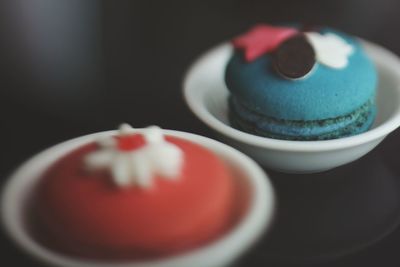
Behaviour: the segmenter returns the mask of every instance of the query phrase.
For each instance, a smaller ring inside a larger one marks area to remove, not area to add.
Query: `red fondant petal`
[[[276,27],[264,24],[260,24],[255,26],[244,34],[232,40],[232,42],[235,48],[244,50],[245,61],[250,62],[256,59],[265,53],[273,51],[280,43],[299,32],[296,29],[287,27]]]

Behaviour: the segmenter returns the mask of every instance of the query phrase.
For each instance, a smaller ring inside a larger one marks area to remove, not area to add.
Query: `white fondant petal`
[[[115,156],[113,152],[108,150],[101,150],[89,154],[84,158],[84,162],[88,168],[92,168],[93,169],[98,168],[102,168],[110,166],[113,160],[114,156]]]
[[[133,155],[132,154],[130,162],[131,164],[132,174],[134,178],[135,184],[139,185],[139,186],[147,188],[151,187],[152,183],[153,173],[150,162],[147,155],[144,153],[137,153]]]
[[[120,125],[119,128],[119,132],[122,136],[123,135],[131,134],[134,130],[129,124],[125,123],[124,123]]]
[[[152,162],[156,172],[161,176],[173,179],[178,177],[183,163],[183,154],[181,150],[175,146],[171,144],[164,142],[166,143],[161,144],[156,147],[152,147],[152,152],[151,150],[152,158]]]
[[[143,134],[144,134],[145,139],[148,144],[153,144],[160,143],[164,141],[164,137],[161,129],[157,126],[150,126],[146,128]]]
[[[307,32],[306,35],[307,38],[313,47],[316,53],[316,58],[319,63],[323,64],[332,68],[340,69],[346,67],[348,63],[348,57],[352,54],[354,49],[353,46],[348,43],[343,39],[337,35],[332,33],[321,34],[316,32]]]
[[[328,66],[332,68],[340,69],[346,67],[348,63],[348,61],[347,57],[333,53],[329,54],[328,52],[324,53],[320,53],[317,59],[320,63]]]
[[[131,175],[129,169],[129,158],[128,158],[124,155],[118,155],[114,160],[111,166],[111,173],[115,183],[116,184],[121,187],[127,186],[127,185],[131,184]]]

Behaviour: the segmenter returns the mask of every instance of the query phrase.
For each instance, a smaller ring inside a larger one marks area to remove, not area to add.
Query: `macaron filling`
[[[376,115],[376,108],[372,98],[360,107],[356,109],[352,112],[342,116],[320,120],[291,120],[281,119],[260,114],[246,106],[233,96],[229,97],[229,120],[234,127],[249,133],[255,133],[261,136],[277,139],[292,140],[320,140],[333,139],[341,137],[349,136],[363,132],[370,128]]]

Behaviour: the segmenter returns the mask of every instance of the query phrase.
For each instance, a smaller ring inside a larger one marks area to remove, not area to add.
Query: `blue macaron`
[[[225,78],[226,84],[230,92],[230,120],[233,126],[241,130],[257,135],[279,139],[296,140],[323,140],[344,137],[364,132],[370,128],[376,115],[375,100],[375,95],[377,83],[377,73],[374,64],[365,52],[359,40],[341,32],[327,28],[323,28],[313,33],[316,39],[322,39],[321,43],[313,43],[312,36],[304,39],[314,51],[309,52],[309,59],[305,58],[307,53],[302,47],[295,44],[290,48],[289,41],[301,35],[306,36],[300,31],[287,38],[272,50],[262,54],[249,62],[245,58],[243,49],[236,48],[226,67]],[[334,52],[336,39],[352,52]],[[329,65],[329,60],[334,61],[336,54],[344,58]],[[287,76],[286,74],[296,73],[300,71],[300,77]],[[277,59],[283,61],[277,63]],[[328,63],[324,62],[324,57]]]

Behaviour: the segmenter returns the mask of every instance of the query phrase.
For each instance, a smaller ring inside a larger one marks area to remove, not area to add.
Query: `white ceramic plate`
[[[242,190],[248,190],[247,208],[238,224],[223,237],[207,245],[189,252],[168,258],[138,262],[102,262],[78,259],[59,254],[43,246],[33,239],[27,230],[26,221],[26,205],[32,193],[33,188],[40,178],[40,174],[53,162],[70,151],[86,143],[96,140],[100,137],[115,134],[114,130],[80,137],[57,145],[37,155],[22,165],[10,178],[4,188],[2,199],[2,220],[5,228],[11,238],[26,252],[43,262],[53,266],[84,267],[209,267],[220,267],[230,263],[246,251],[272,222],[275,198],[273,189],[268,178],[261,168],[250,158],[238,151],[226,145],[208,138],[188,133],[169,130],[164,130],[165,134],[183,138],[199,144],[213,151],[218,155],[238,174],[235,178],[236,184]]]

